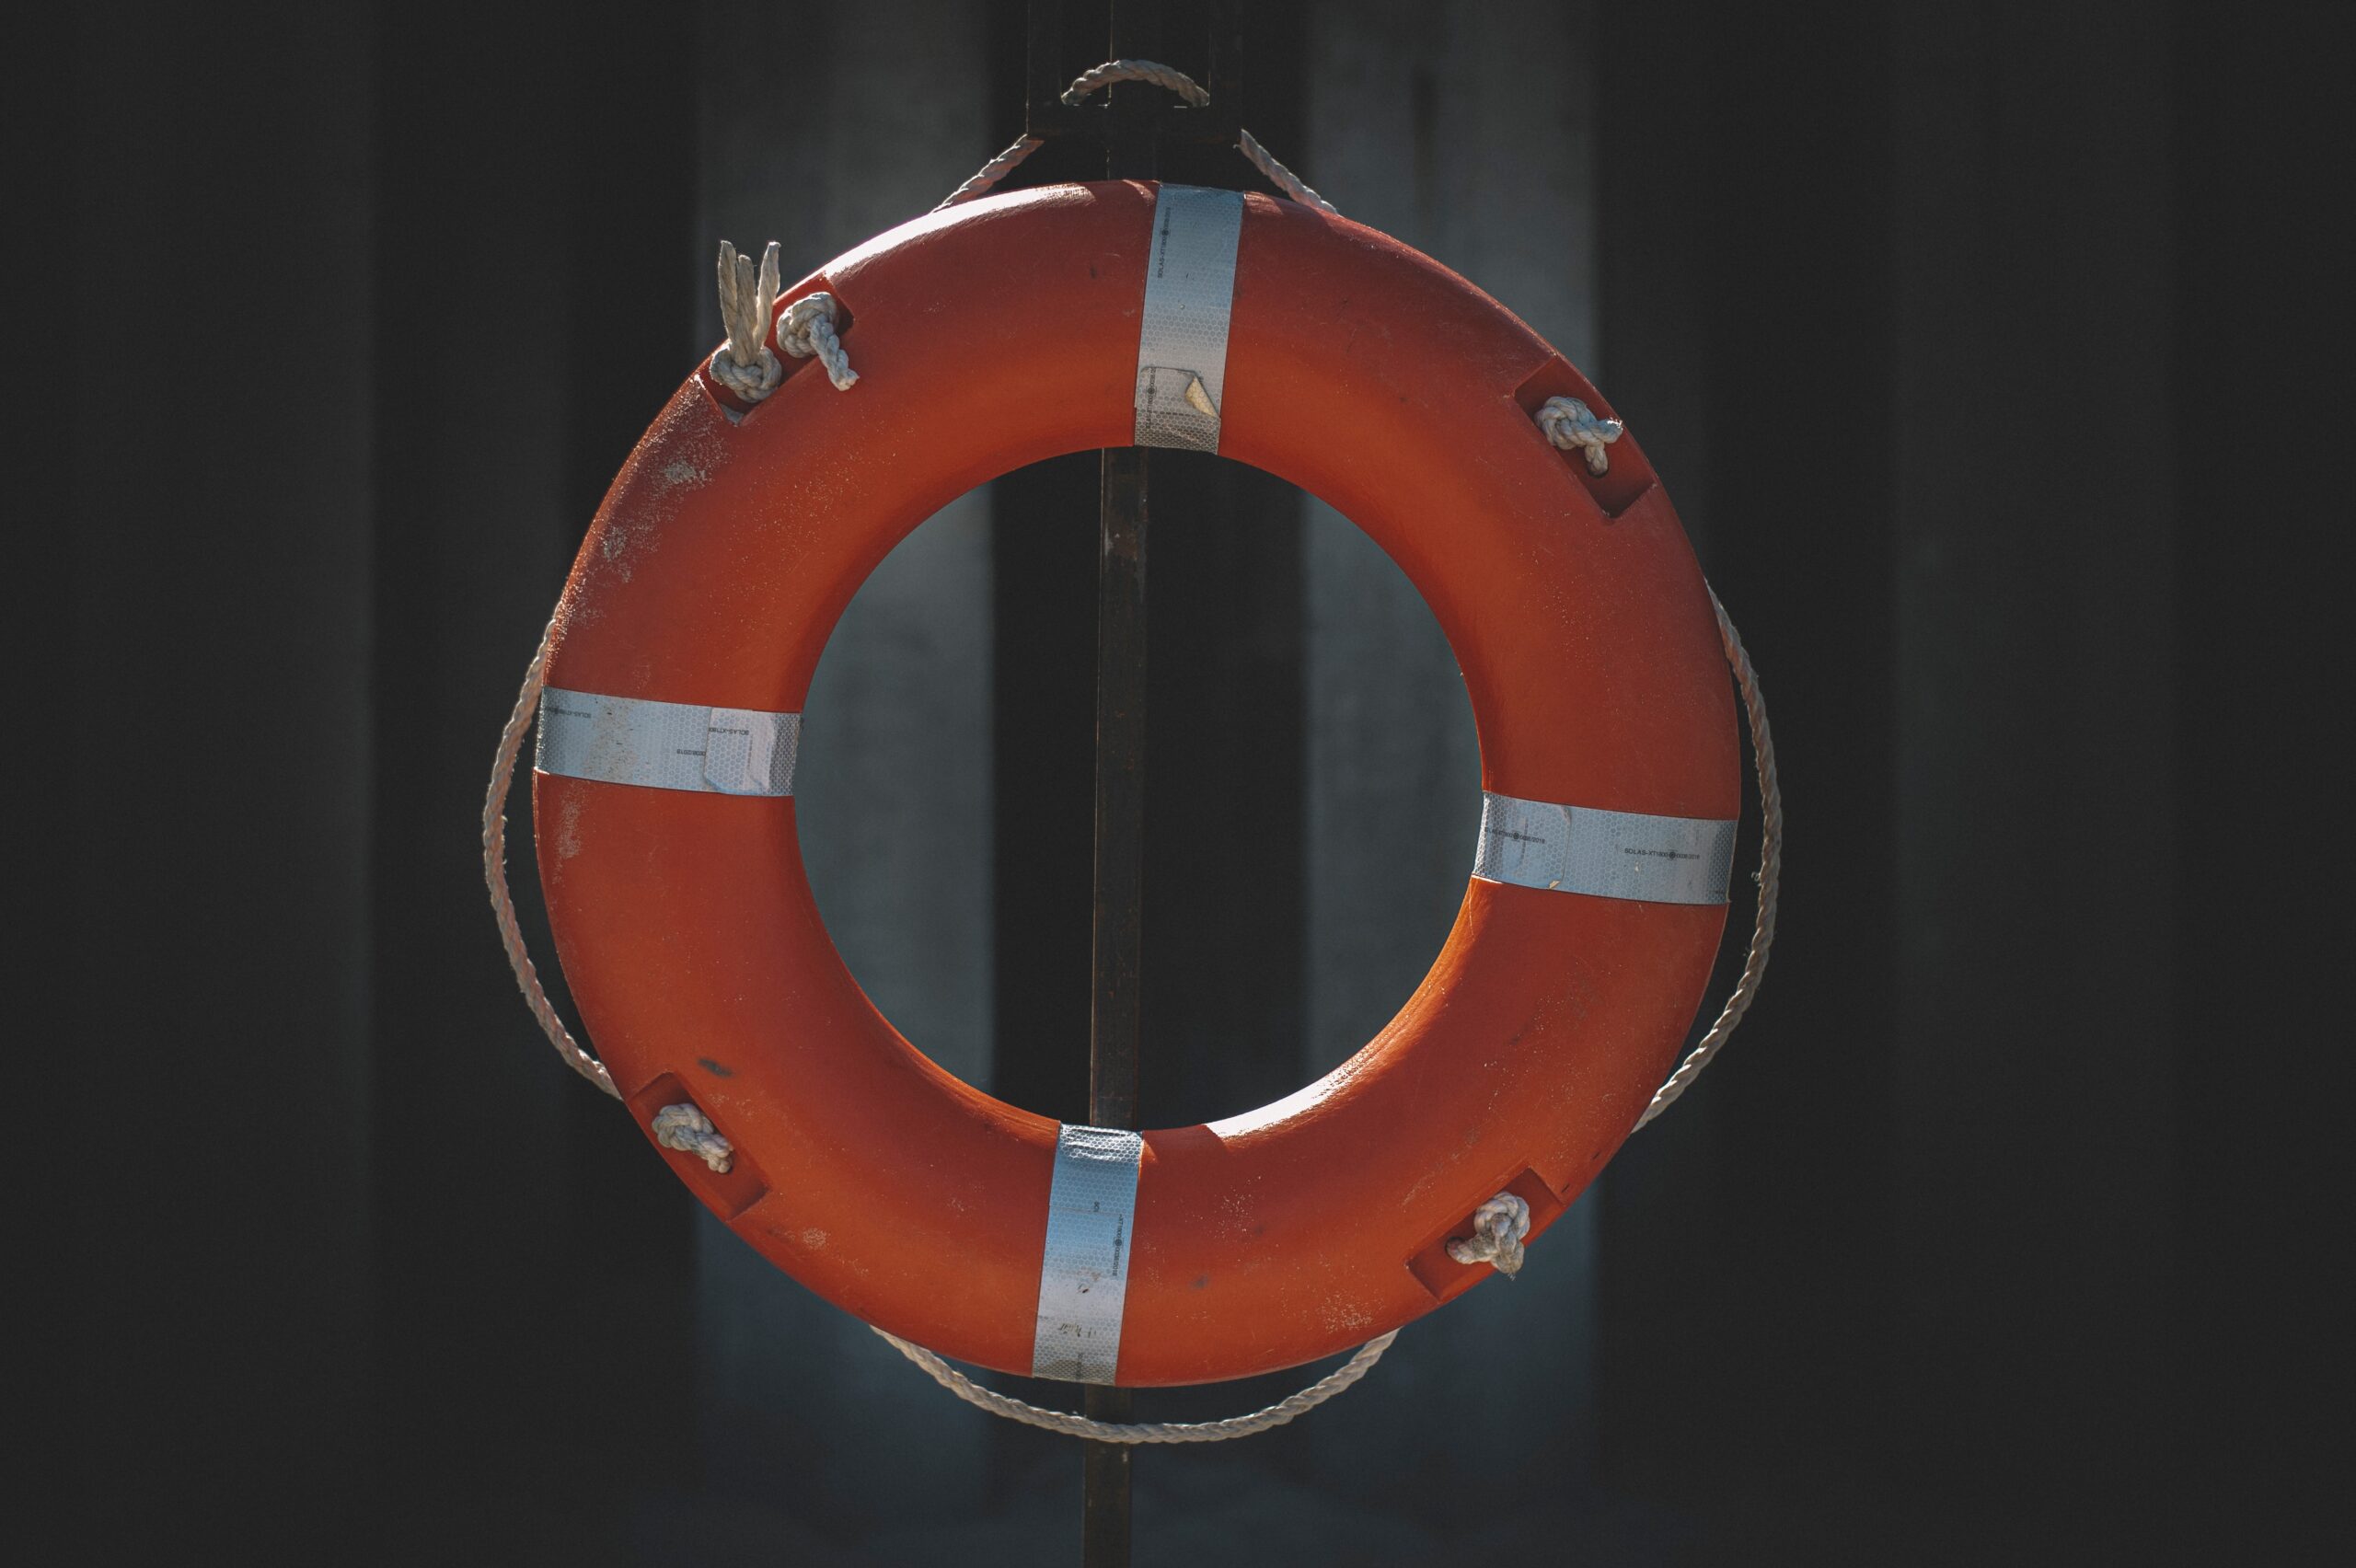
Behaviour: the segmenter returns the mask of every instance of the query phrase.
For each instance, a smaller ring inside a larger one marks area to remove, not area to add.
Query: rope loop
[[[1549,398],[1533,416],[1552,444],[1561,450],[1582,449],[1589,472],[1601,477],[1609,471],[1608,445],[1624,435],[1625,425],[1620,420],[1599,417],[1580,399],[1565,397]]]
[[[847,390],[859,380],[837,337],[836,322],[838,305],[833,294],[820,291],[791,302],[777,323],[779,345],[795,358],[816,357],[837,390]]]
[[[1690,1087],[1731,1036],[1758,993],[1776,932],[1784,821],[1774,745],[1758,676],[1737,628],[1713,589],[1709,592],[1725,653],[1747,716],[1761,811],[1761,860],[1754,878],[1758,890],[1753,932],[1739,981],[1709,1031],[1657,1092],[1635,1125],[1639,1130],[1658,1116]]]
[[[727,1174],[733,1165],[733,1145],[718,1132],[702,1110],[688,1102],[663,1106],[652,1119],[652,1130],[658,1144],[666,1148],[700,1158],[713,1172]]]
[[[1147,82],[1167,89],[1193,107],[1201,108],[1210,103],[1210,93],[1183,71],[1153,61],[1123,59],[1105,62],[1080,75],[1060,96],[1064,104],[1076,108],[1095,92],[1123,82]]]
[[[560,1018],[543,986],[518,922],[505,867],[506,805],[523,741],[537,717],[545,669],[559,623],[551,618],[528,664],[515,704],[502,730],[484,803],[480,825],[484,872],[496,925],[513,972],[529,1010],[565,1065],[610,1097],[621,1096],[605,1066],[580,1045]]]
[[[1080,75],[1060,96],[1065,105],[1078,107],[1094,93],[1121,82],[1144,82],[1165,88],[1195,109],[1209,105],[1210,93],[1185,73],[1161,63],[1142,60],[1108,60]],[[1337,209],[1280,162],[1247,130],[1240,129],[1236,147],[1269,181],[1292,201],[1329,215],[1339,216]],[[1025,134],[1003,150],[932,209],[939,212],[986,194],[1042,144],[1042,139]]]
[[[986,1412],[1045,1430],[1100,1442],[1134,1445],[1217,1442],[1256,1435],[1288,1424],[1340,1394],[1364,1378],[1394,1342],[1399,1331],[1393,1330],[1371,1339],[1333,1373],[1279,1401],[1249,1414],[1204,1423],[1105,1423],[1066,1412],[1047,1410],[979,1386],[934,1353],[878,1329],[873,1331],[951,1393]]]
[[[767,247],[756,271],[752,259],[723,239],[720,245],[718,263],[718,302],[728,337],[710,361],[712,377],[750,403],[766,398],[781,381],[784,368],[765,342],[780,288],[780,246],[772,240]]]
[[[1446,1250],[1452,1259],[1462,1265],[1488,1262],[1508,1278],[1519,1274],[1526,1258],[1524,1243],[1532,1224],[1529,1203],[1515,1193],[1504,1192],[1481,1205],[1472,1216],[1472,1237],[1449,1239]]]

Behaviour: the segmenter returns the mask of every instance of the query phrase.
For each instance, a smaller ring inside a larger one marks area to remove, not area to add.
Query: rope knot
[[[1456,1262],[1468,1265],[1487,1262],[1508,1277],[1517,1275],[1525,1260],[1524,1241],[1532,1225],[1528,1201],[1510,1192],[1504,1192],[1485,1202],[1475,1211],[1472,1221],[1473,1235],[1468,1239],[1450,1239],[1446,1245],[1449,1255]]]
[[[838,305],[833,294],[819,291],[791,302],[777,323],[779,345],[795,358],[817,357],[836,389],[847,390],[859,380],[837,333],[836,319]]]
[[[1600,477],[1609,470],[1608,444],[1617,442],[1624,432],[1624,423],[1617,419],[1598,417],[1582,400],[1565,397],[1549,398],[1533,416],[1553,446],[1565,451],[1581,448],[1590,472]]]
[[[780,286],[779,245],[770,241],[756,270],[750,257],[740,254],[729,241],[721,241],[718,264],[719,303],[727,338],[710,362],[712,377],[733,393],[749,402],[759,402],[781,382],[784,368],[765,342]]]
[[[699,1108],[687,1102],[661,1107],[653,1118],[651,1127],[657,1143],[664,1147],[700,1158],[713,1172],[725,1174],[733,1168],[733,1145],[717,1132],[710,1121]]]

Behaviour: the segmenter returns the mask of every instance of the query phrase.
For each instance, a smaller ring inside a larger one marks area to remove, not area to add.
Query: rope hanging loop
[[[1728,1041],[1758,994],[1776,933],[1784,830],[1784,819],[1775,748],[1761,684],[1741,637],[1714,589],[1708,593],[1723,647],[1747,720],[1761,803],[1761,858],[1754,878],[1758,890],[1754,925],[1743,971],[1718,1018],[1653,1098],[1634,1126],[1638,1131],[1665,1112],[1689,1088]]]
[[[1207,107],[1210,101],[1210,93],[1181,70],[1156,62],[1142,60],[1114,60],[1098,64],[1078,76],[1059,97],[1065,105],[1076,107],[1095,92],[1120,82],[1145,82],[1166,88],[1192,107]]]
[[[878,1329],[872,1330],[949,1392],[986,1412],[1040,1429],[1095,1441],[1128,1445],[1218,1442],[1255,1435],[1286,1425],[1360,1381],[1395,1341],[1399,1330],[1388,1331],[1365,1343],[1334,1372],[1283,1400],[1249,1414],[1204,1423],[1107,1423],[1066,1412],[1047,1410],[979,1386],[935,1353]]]
[[[1059,97],[1064,105],[1077,107],[1096,92],[1122,82],[1143,82],[1169,90],[1193,108],[1208,106],[1212,95],[1184,72],[1154,61],[1124,59],[1104,62],[1080,75]],[[1239,127],[1236,147],[1277,190],[1295,202],[1334,217],[1339,210],[1274,156],[1249,131]],[[1025,133],[952,192],[933,210],[938,212],[986,194],[1043,144],[1041,138]]]

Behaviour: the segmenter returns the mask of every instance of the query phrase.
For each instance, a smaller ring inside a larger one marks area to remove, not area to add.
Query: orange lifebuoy
[[[983,1366],[1143,1386],[1219,1380],[1299,1364],[1400,1326],[1486,1277],[1447,1251],[1493,1195],[1519,1194],[1540,1233],[1603,1167],[1677,1058],[1718,948],[1740,781],[1736,715],[1707,590],[1675,513],[1634,440],[1619,440],[1602,474],[1550,445],[1532,415],[1555,396],[1609,409],[1579,374],[1506,309],[1436,263],[1375,231],[1282,201],[1125,182],[1049,188],[972,202],[881,236],[784,294],[832,294],[859,383],[840,392],[805,361],[755,406],[701,373],[674,396],[615,482],[572,571],[552,630],[534,799],[537,859],[565,975],[618,1090],[643,1126],[672,1106],[696,1107],[734,1150],[726,1170],[669,1147],[673,1169],[746,1241],[807,1286],[890,1332]],[[997,1101],[940,1069],[895,1031],[856,986],[823,928],[800,864],[790,778],[797,714],[829,630],[864,576],[908,530],[966,490],[1031,461],[1140,439],[1211,448],[1323,498],[1373,536],[1424,594],[1461,663],[1477,724],[1489,811],[1461,913],[1432,971],[1395,1020],[1343,1067],[1278,1103],[1217,1124],[1097,1137]]]

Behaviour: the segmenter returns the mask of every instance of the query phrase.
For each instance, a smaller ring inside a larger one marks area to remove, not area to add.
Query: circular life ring
[[[1349,1347],[1433,1309],[1493,1272],[1450,1255],[1485,1202],[1514,1193],[1541,1234],[1613,1154],[1677,1058],[1720,942],[1739,793],[1737,718],[1706,586],[1675,513],[1633,439],[1612,444],[1605,472],[1552,446],[1532,418],[1554,396],[1609,409],[1579,374],[1507,310],[1428,258],[1357,224],[1258,195],[1114,181],[992,196],[878,236],[782,294],[832,294],[858,385],[840,392],[806,359],[756,405],[699,372],[663,410],[613,485],[573,569],[551,629],[533,797],[537,860],[564,974],[618,1092],[643,1127],[699,1111],[734,1153],[710,1161],[658,1137],[676,1172],[745,1240],[805,1286],[889,1332],[987,1368],[1127,1385],[1210,1382],[1289,1366]],[[984,480],[1055,455],[1135,443],[1206,448],[1271,472],[1336,506],[1387,550],[1424,594],[1461,663],[1481,740],[1485,818],[1465,900],[1442,953],[1399,1016],[1345,1066],[1281,1101],[1218,1123],[1133,1134],[1061,1126],[958,1081],[900,1036],[855,984],[821,923],[799,858],[790,779],[801,704],[831,628],[870,570],[921,520]]]

